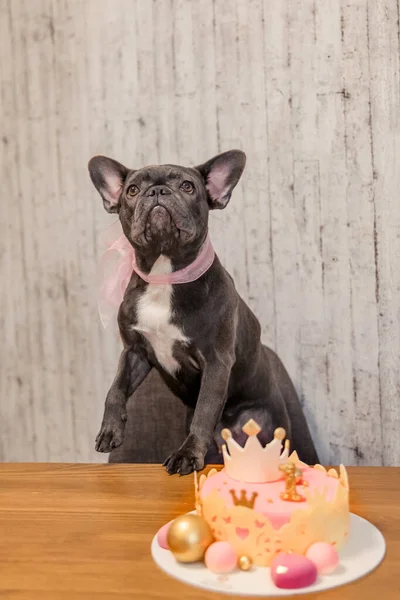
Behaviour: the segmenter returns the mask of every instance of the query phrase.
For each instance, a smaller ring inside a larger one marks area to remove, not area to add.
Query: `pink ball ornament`
[[[329,574],[334,572],[338,565],[339,561],[338,553],[332,545],[326,542],[318,542],[311,545],[306,552],[306,557],[312,561],[315,565],[319,574]]]
[[[166,524],[162,526],[159,530],[157,534],[157,540],[160,547],[164,549],[169,549],[167,538],[169,528],[173,521],[171,521]]]
[[[273,582],[278,588],[285,589],[296,589],[306,587],[311,585],[316,581],[317,575],[317,569],[314,563],[304,556],[293,553],[280,552],[274,559],[271,564],[270,571]]]
[[[210,545],[206,550],[204,559],[206,567],[211,571],[215,573],[228,573],[232,571],[236,568],[238,557],[233,547],[227,542],[221,540]]]

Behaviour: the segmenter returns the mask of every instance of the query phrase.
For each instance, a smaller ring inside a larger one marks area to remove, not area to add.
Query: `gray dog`
[[[96,440],[96,450],[107,453],[122,444],[127,416],[126,409],[127,401],[154,366],[159,371],[166,384],[191,410],[192,417],[188,435],[181,447],[164,462],[168,473],[188,474],[204,467],[206,452],[221,447],[221,428],[229,428],[238,442],[243,441],[242,425],[252,416],[263,429],[259,439],[264,443],[271,441],[275,427],[284,427],[291,442],[303,461],[314,465],[318,459],[296,392],[282,363],[272,351],[261,344],[259,322],[238,294],[232,279],[215,256],[210,267],[198,279],[186,283],[161,285],[148,283],[134,271],[119,310],[118,321],[123,347],[116,376],[106,398],[104,416],[100,432]],[[246,155],[237,149],[218,155],[195,169],[173,165],[151,166],[135,170],[127,168],[112,159],[100,156],[92,158],[89,164],[90,178],[102,197],[105,210],[118,214],[125,235],[135,251],[137,267],[142,274],[163,274],[175,272],[193,264],[207,239],[209,210],[225,208],[245,166]]]

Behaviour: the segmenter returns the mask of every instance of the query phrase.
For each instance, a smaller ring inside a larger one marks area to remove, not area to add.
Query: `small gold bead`
[[[252,566],[252,562],[251,558],[245,555],[243,555],[239,557],[238,562],[238,568],[244,571],[248,571],[250,570]]]
[[[285,437],[286,436],[286,432],[284,428],[280,427],[274,430],[274,438],[279,440],[283,440]]]

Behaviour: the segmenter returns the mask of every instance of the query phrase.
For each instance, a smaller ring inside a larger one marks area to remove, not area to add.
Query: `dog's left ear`
[[[118,162],[110,158],[102,156],[95,156],[89,161],[88,168],[91,179],[94,185],[100,194],[103,200],[103,204],[106,211],[112,213],[119,212],[120,204],[120,197],[124,182],[128,173],[128,169]]]
[[[204,179],[208,195],[209,204],[211,209],[221,209],[225,208],[229,201],[233,190],[240,178],[244,169],[246,161],[246,154],[240,150],[231,150],[216,156],[202,165],[196,167]]]

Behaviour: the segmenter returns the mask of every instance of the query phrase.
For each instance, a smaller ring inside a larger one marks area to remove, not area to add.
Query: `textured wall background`
[[[87,174],[86,163],[94,153],[108,154],[132,167],[162,161],[196,164],[229,147],[243,148],[249,156],[245,175],[227,210],[212,217],[212,238],[220,257],[262,323],[264,341],[278,351],[297,385],[323,461],[353,464],[400,464],[400,266],[400,102],[398,1],[385,0],[0,0],[1,204],[0,260],[1,280],[0,311],[0,460],[65,461],[103,460],[92,447],[99,426],[105,393],[113,377],[120,346],[114,331],[102,332],[95,306],[96,265],[101,252],[99,233],[113,219],[105,213]]]

